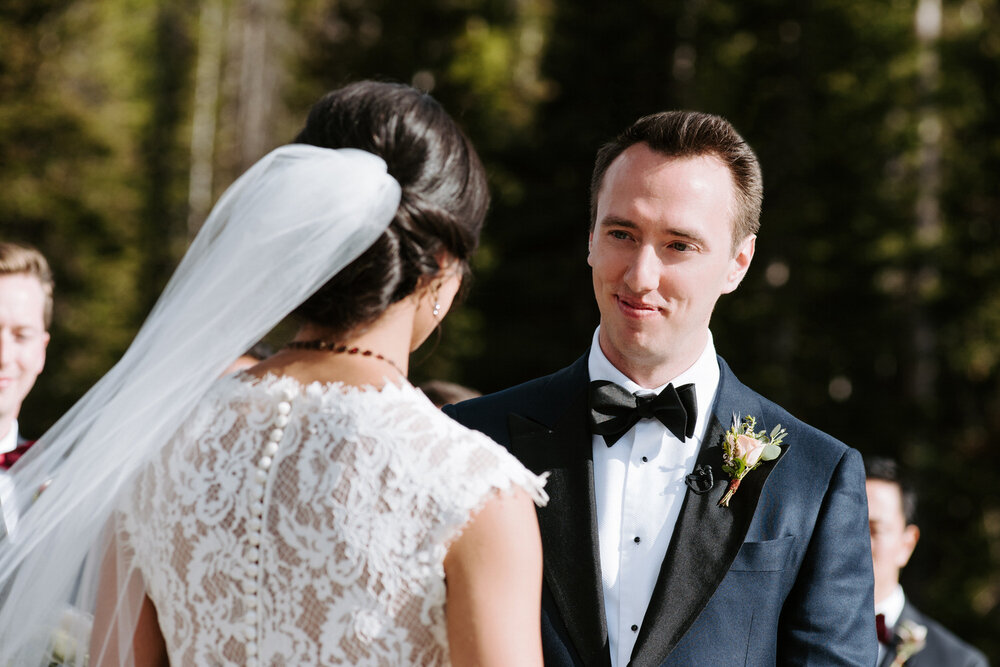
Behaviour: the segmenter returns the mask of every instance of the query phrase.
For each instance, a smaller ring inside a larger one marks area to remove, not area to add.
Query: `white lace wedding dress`
[[[338,384],[302,386],[290,378],[235,376],[219,380],[159,457],[142,472],[122,505],[118,537],[133,554],[155,605],[172,664],[205,667],[216,665],[448,665],[443,561],[448,547],[475,511],[496,492],[518,486],[540,503],[546,502],[542,482],[493,441],[450,420],[413,386],[357,389]]]

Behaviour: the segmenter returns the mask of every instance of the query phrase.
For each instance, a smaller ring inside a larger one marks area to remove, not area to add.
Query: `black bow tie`
[[[675,389],[671,383],[657,395],[635,395],[613,382],[601,380],[590,382],[589,401],[589,420],[592,433],[603,436],[607,445],[611,446],[642,418],[656,418],[681,441],[693,436],[697,414],[695,388],[693,384],[687,384]]]

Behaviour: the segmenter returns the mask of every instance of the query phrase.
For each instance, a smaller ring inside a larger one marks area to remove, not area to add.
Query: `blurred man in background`
[[[866,480],[875,584],[876,625],[879,636],[879,667],[891,667],[985,667],[988,663],[984,655],[917,610],[906,597],[899,582],[900,571],[907,563],[919,539],[920,531],[915,522],[917,495],[903,477],[896,462],[889,458],[866,459]]]
[[[19,431],[18,418],[21,406],[44,366],[52,314],[53,280],[48,263],[43,255],[33,248],[9,242],[0,242],[0,536],[6,533],[16,521],[16,514],[10,502],[13,488],[6,471],[33,444]]]

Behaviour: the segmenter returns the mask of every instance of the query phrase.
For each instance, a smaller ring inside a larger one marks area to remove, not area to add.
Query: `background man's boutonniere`
[[[778,424],[768,435],[765,431],[755,432],[755,417],[745,416],[742,421],[734,413],[733,426],[726,433],[723,440],[723,470],[731,477],[726,493],[717,505],[728,508],[730,500],[738,488],[742,479],[762,462],[776,459],[781,453],[780,445],[787,432]]]
[[[897,642],[895,646],[896,655],[890,667],[901,667],[915,654],[923,649],[926,643],[927,628],[907,619],[900,622],[895,630]]]

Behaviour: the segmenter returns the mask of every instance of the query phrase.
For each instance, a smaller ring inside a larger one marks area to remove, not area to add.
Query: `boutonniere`
[[[895,630],[896,637],[895,654],[891,667],[902,667],[906,661],[925,647],[927,632],[927,628],[907,619],[900,622]]]
[[[739,487],[741,480],[762,462],[776,459],[781,453],[780,445],[787,432],[778,424],[768,435],[765,431],[755,432],[756,421],[754,417],[748,415],[741,420],[734,413],[733,426],[726,433],[723,439],[723,469],[731,478],[726,492],[717,505],[728,508],[730,500]]]
[[[86,665],[88,661],[87,652],[87,640],[91,633],[93,625],[93,616],[74,607],[67,607],[61,615],[58,627],[52,631],[47,655],[49,667],[60,667],[64,665]]]

